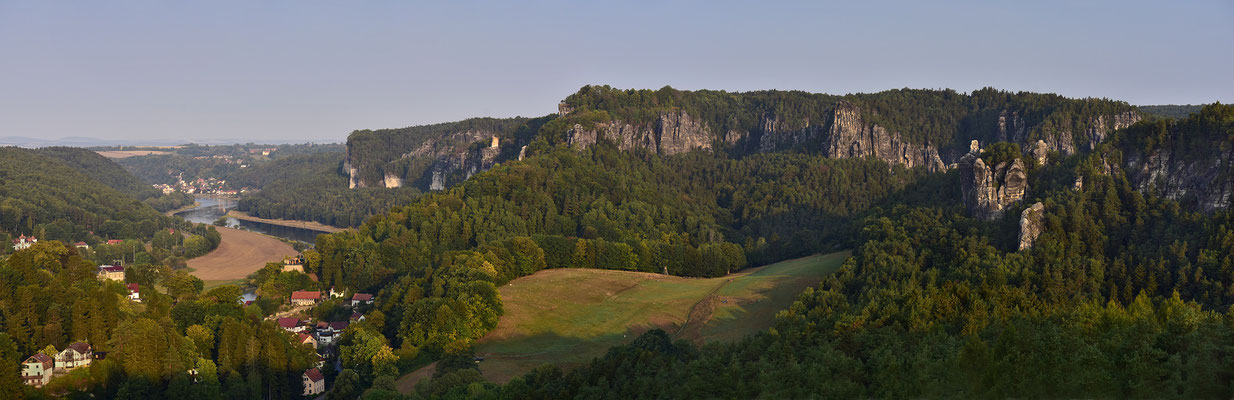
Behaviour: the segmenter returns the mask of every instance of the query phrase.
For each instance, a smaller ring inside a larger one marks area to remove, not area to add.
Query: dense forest
[[[1030,249],[1017,252],[1018,212],[990,223],[968,218],[949,179],[921,179],[891,200],[862,214],[856,231],[854,254],[841,269],[780,314],[774,329],[736,343],[711,344],[700,349],[655,330],[577,370],[563,371],[548,365],[502,386],[482,382],[473,365],[460,364],[417,389],[417,396],[491,398],[650,397],[1154,397],[1229,397],[1232,374],[1226,362],[1234,350],[1234,321],[1227,312],[1234,292],[1234,212],[1227,210],[1210,215],[1186,211],[1174,202],[1133,190],[1123,174],[1102,167],[1119,154],[1118,141],[1135,142],[1155,123],[1146,121],[1093,153],[1060,160],[1030,173],[1031,191],[1019,208],[1040,200],[1046,209],[1041,235]],[[1234,107],[1213,105],[1200,114],[1176,123],[1175,137],[1211,137],[1228,152],[1234,130]],[[1079,190],[1072,184],[1079,176],[1087,183]],[[920,191],[953,195],[918,197]]]
[[[891,131],[901,133],[910,143],[930,143],[942,149],[965,148],[970,140],[995,141],[999,118],[1004,111],[1017,116],[1030,128],[1023,140],[1058,139],[1063,132],[1077,132],[1071,138],[1078,149],[1082,143],[1080,133],[1092,127],[1096,116],[1117,114],[1135,110],[1128,103],[1104,99],[1070,99],[1058,95],[1026,92],[1010,92],[986,88],[966,94],[950,90],[901,89],[875,93],[840,96],[793,91],[761,91],[738,93],[705,90],[681,91],[667,86],[658,90],[621,90],[606,86],[586,86],[564,100],[562,104],[570,113],[545,125],[542,138],[551,144],[564,140],[564,133],[576,124],[588,127],[598,122],[617,120],[648,126],[664,112],[681,110],[701,120],[716,134],[728,132],[761,132],[766,118],[774,118],[780,130],[792,130],[828,123],[838,102],[847,101],[861,109],[865,118]],[[739,153],[749,151],[739,145]]]
[[[314,154],[291,156],[253,167],[231,175],[232,183],[240,187],[260,187],[261,191],[246,195],[238,202],[237,209],[262,218],[315,221],[334,226],[345,227],[357,226],[370,216],[387,211],[396,204],[407,204],[420,195],[420,191],[410,187],[390,189],[376,188],[364,188],[348,189],[348,178],[340,172],[343,157],[343,153],[318,153]]]
[[[1135,107],[1140,111],[1160,117],[1166,118],[1181,119],[1187,118],[1191,114],[1199,111],[1204,105],[1145,105]]]
[[[6,398],[49,398],[52,393],[68,394],[72,398],[143,399],[164,398],[191,399],[256,399],[294,398],[301,392],[300,374],[317,360],[311,347],[294,344],[283,330],[266,320],[258,307],[241,307],[239,287],[224,286],[202,292],[202,281],[183,272],[127,273],[128,282],[152,289],[156,280],[168,291],[141,290],[141,304],[122,300],[129,292],[121,282],[95,279],[95,265],[58,241],[41,241],[31,248],[0,260],[0,312],[3,322],[0,332],[0,387]],[[96,361],[87,369],[78,369],[40,390],[20,384],[19,363],[35,352],[52,354],[79,339],[88,341],[96,352],[108,352],[106,359]]]

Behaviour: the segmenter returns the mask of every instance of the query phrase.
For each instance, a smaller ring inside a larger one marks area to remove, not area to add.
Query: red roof
[[[300,318],[288,317],[283,318],[279,318],[277,321],[278,325],[283,328],[293,328],[300,324]]]
[[[82,241],[80,241],[75,243],[75,246],[85,246],[88,244]]]
[[[72,349],[81,354],[85,354],[91,352],[91,344],[84,342],[76,342],[69,345],[66,349]]]
[[[312,368],[308,370],[303,374],[312,382],[316,382],[320,381],[324,379],[324,377],[320,371],[316,368]]]
[[[99,269],[106,272],[124,272],[124,268],[123,266],[101,265]]]
[[[339,321],[337,322],[333,322],[329,323],[329,325],[333,330],[338,331],[342,331],[346,329],[350,322],[346,321]]]
[[[106,244],[118,244],[123,242],[123,240],[112,239],[107,241]]]
[[[139,284],[135,283],[131,283],[126,285],[129,291],[132,292],[140,292],[139,288]]]
[[[360,319],[363,315],[357,312],[352,312],[354,313],[350,316],[350,320],[352,321],[356,321]]]
[[[354,293],[352,300],[355,301],[370,301],[374,298],[372,294],[357,293],[355,295]]]
[[[291,300],[321,300],[321,295],[319,291],[296,291],[291,294]]]
[[[311,339],[311,336],[307,334],[303,333],[298,333],[297,336],[299,343],[304,343],[309,339]]]
[[[44,369],[48,369],[54,366],[54,360],[50,357],[44,354],[40,353],[36,353],[25,361],[24,363],[38,362],[44,365]]]

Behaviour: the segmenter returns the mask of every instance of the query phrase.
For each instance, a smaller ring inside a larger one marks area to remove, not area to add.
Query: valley
[[[804,288],[816,285],[822,277],[837,270],[850,253],[846,251],[785,261],[716,278],[689,278],[647,273],[592,269],[549,269],[514,280],[500,288],[504,311],[497,328],[476,342],[475,354],[485,360],[478,365],[485,378],[495,382],[505,382],[542,364],[551,363],[567,368],[584,364],[613,346],[628,343],[649,329],[659,328],[673,334],[674,338],[701,344],[717,341],[730,341],[771,328],[776,312],[789,306]]]

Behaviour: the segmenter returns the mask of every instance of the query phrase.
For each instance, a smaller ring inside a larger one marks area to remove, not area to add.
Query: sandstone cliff
[[[841,158],[873,156],[893,164],[900,164],[910,168],[921,166],[932,172],[942,171],[946,169],[937,146],[929,143],[916,144],[908,143],[899,132],[890,132],[881,126],[864,122],[859,108],[849,102],[841,101],[836,105],[828,135],[825,140],[824,155],[834,158]]]
[[[970,153],[961,159],[958,165],[961,176],[961,192],[962,200],[972,216],[982,219],[991,220],[1001,217],[1005,209],[1022,199],[1027,189],[1026,173],[1024,165],[1018,158],[1009,164],[1003,161],[991,168],[975,153]]]
[[[1158,195],[1177,201],[1187,208],[1208,213],[1230,207],[1234,190],[1234,150],[1228,144],[1224,145],[1217,144],[1218,148],[1214,149],[1206,156],[1178,157],[1172,150],[1162,149],[1146,154],[1136,151],[1125,153],[1123,167],[1131,184],[1140,191]]]
[[[652,153],[663,155],[671,155],[683,153],[696,149],[710,150],[715,139],[707,126],[683,111],[661,113],[658,119],[649,126],[637,126],[618,120],[597,123],[595,127],[588,129],[577,123],[566,134],[567,143],[576,148],[581,149],[594,145],[598,140],[603,139],[613,142],[620,150],[642,149]]]
[[[1038,202],[1027,208],[1021,213],[1019,241],[1018,250],[1024,250],[1030,248],[1043,230],[1044,207],[1041,202]]]

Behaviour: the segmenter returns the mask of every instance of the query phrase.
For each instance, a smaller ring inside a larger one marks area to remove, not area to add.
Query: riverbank
[[[230,280],[243,279],[253,272],[259,270],[269,262],[281,262],[286,256],[294,256],[298,254],[291,246],[273,237],[257,233],[232,228],[216,227],[221,235],[221,241],[218,248],[203,256],[187,260],[188,267],[193,269],[192,274],[205,281]]]
[[[168,211],[166,213],[167,216],[173,216],[178,213],[190,210],[199,207],[201,204],[198,202],[194,202],[193,204],[184,206],[179,208]]]
[[[235,219],[288,227],[312,230],[327,233],[333,233],[345,230],[346,229],[327,225],[312,221],[269,219],[251,216],[246,213],[235,210],[229,210],[226,216]]]

